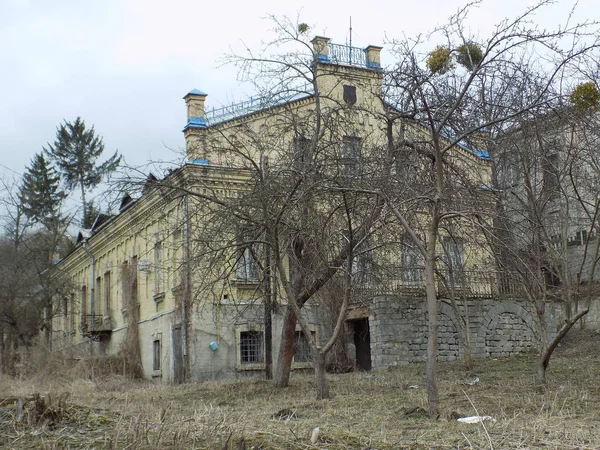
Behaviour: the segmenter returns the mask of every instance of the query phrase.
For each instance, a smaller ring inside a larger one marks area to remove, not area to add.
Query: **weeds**
[[[89,379],[89,362],[77,361],[58,375],[16,379],[0,377],[0,398],[16,397],[51,392],[54,398],[65,399],[51,421],[42,427],[16,422],[14,404],[0,403],[0,447],[10,448],[155,449],[353,449],[451,449],[568,448],[591,449],[600,448],[600,429],[597,418],[600,414],[600,353],[597,348],[571,353],[565,346],[556,356],[551,369],[548,389],[542,394],[533,391],[535,358],[530,356],[501,360],[477,361],[476,373],[481,382],[471,386],[463,382],[465,374],[460,363],[440,363],[441,418],[435,422],[422,415],[406,413],[427,408],[423,365],[412,365],[369,373],[350,373],[329,376],[332,399],[320,403],[312,399],[314,378],[309,375],[294,374],[291,387],[279,390],[264,380],[195,383],[177,386],[160,385],[138,381],[99,369],[101,362],[95,360],[95,376]],[[455,417],[473,415],[473,411],[497,419],[484,424],[460,424]],[[314,444],[310,438],[318,426],[320,431]],[[69,393],[69,398],[60,396],[57,392]]]

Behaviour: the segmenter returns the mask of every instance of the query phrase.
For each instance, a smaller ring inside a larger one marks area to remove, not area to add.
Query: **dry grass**
[[[577,336],[559,350],[551,365],[548,390],[539,394],[533,389],[534,357],[477,361],[476,372],[481,381],[472,386],[463,383],[465,376],[459,363],[440,364],[440,391],[442,415],[437,421],[424,417],[420,409],[425,407],[424,369],[423,365],[411,365],[385,371],[331,375],[329,379],[333,399],[323,402],[314,401],[314,381],[310,375],[294,375],[289,389],[276,389],[264,380],[195,383],[181,386],[164,386],[132,381],[116,375],[99,376],[90,382],[89,370],[77,365],[59,372],[48,372],[26,379],[0,379],[0,397],[46,392],[70,393],[62,419],[40,428],[16,423],[13,405],[0,408],[0,445],[9,448],[102,448],[155,449],[178,448],[219,449],[463,449],[467,448],[522,449],[599,449],[600,443],[600,336],[587,334],[582,338]],[[477,425],[459,424],[453,417],[474,414],[473,404],[480,415],[491,415],[496,421]],[[317,443],[311,445],[310,436],[315,427],[321,428]]]

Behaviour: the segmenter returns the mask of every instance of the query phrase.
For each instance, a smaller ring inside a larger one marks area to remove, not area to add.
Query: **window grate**
[[[248,331],[240,333],[240,362],[243,364],[262,363],[264,362],[263,343],[263,333],[259,331]]]

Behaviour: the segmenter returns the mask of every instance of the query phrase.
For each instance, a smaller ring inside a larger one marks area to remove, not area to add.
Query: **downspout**
[[[90,258],[91,263],[90,286],[90,312],[91,318],[90,331],[94,331],[95,313],[95,258],[93,254],[89,251],[87,243],[87,239],[83,239],[83,248],[84,250]],[[93,341],[90,333],[90,353],[93,357]]]
[[[187,332],[187,307],[186,303],[189,301],[191,288],[190,271],[190,251],[189,247],[190,241],[189,203],[188,195],[184,195],[184,221],[185,225],[184,230],[184,247],[185,269],[185,277],[184,281],[185,285],[185,291],[182,299],[181,312],[182,342],[182,351],[184,362],[184,380],[187,380],[189,371],[188,370]]]

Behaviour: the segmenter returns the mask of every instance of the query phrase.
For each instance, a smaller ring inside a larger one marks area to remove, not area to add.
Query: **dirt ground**
[[[600,333],[576,332],[558,349],[549,369],[549,385],[545,392],[535,392],[534,384],[535,354],[509,359],[477,360],[474,373],[466,374],[459,362],[439,364],[441,416],[438,420],[429,419],[424,412],[426,397],[423,364],[408,365],[388,370],[328,375],[332,398],[322,402],[315,401],[315,384],[311,374],[293,374],[290,388],[277,389],[264,380],[195,383],[177,386],[167,386],[129,380],[117,375],[92,376],[89,366],[66,367],[63,361],[47,361],[38,375],[24,379],[0,378],[0,444],[1,448],[162,449],[447,449],[600,449]],[[40,393],[46,409],[44,417],[34,417],[33,393]],[[459,423],[456,418],[473,415],[490,416],[490,420],[477,424]],[[23,408],[19,409],[14,402],[20,397],[24,398]]]

